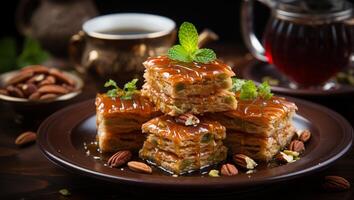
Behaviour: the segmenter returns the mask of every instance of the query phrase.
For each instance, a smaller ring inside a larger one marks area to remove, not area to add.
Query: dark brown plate
[[[186,176],[174,177],[158,172],[154,172],[150,175],[136,173],[125,168],[124,170],[107,167],[100,161],[86,155],[83,143],[94,140],[96,132],[94,100],[86,101],[66,108],[52,115],[42,123],[38,131],[38,143],[45,156],[55,163],[63,167],[80,174],[109,181],[137,186],[161,188],[188,189],[215,189],[219,190],[230,189],[235,190],[246,187],[272,183],[291,179],[311,173],[327,166],[335,161],[348,151],[352,143],[353,135],[353,129],[345,119],[338,114],[322,106],[302,100],[290,98],[299,108],[298,114],[294,118],[294,123],[297,128],[302,129],[309,129],[312,133],[312,137],[307,146],[306,152],[301,159],[293,163],[273,168],[269,168],[261,169],[252,174],[242,174],[232,177],[224,177],[214,178],[206,176]]]
[[[354,86],[343,84],[334,83],[334,86],[329,89],[325,89],[318,87],[314,88],[306,89],[291,88],[289,80],[277,70],[274,66],[267,63],[256,61],[252,62],[242,70],[242,74],[243,78],[253,80],[261,84],[263,77],[270,77],[279,81],[279,84],[276,86],[272,86],[272,91],[281,94],[300,97],[324,97],[322,96],[331,97],[346,97],[354,95]]]

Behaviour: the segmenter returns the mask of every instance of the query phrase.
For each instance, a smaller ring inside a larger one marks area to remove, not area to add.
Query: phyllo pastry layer
[[[96,121],[98,133],[97,137],[101,151],[106,152],[110,152],[122,149],[139,149],[143,139],[142,134],[138,135],[134,133],[141,130],[141,125],[147,121],[161,114],[146,97],[144,97],[137,93],[132,96],[132,99],[127,99],[125,100],[118,97],[114,98],[109,97],[105,94],[98,94],[96,98]],[[134,141],[138,141],[136,145],[133,145]]]
[[[297,108],[295,104],[291,102],[286,100],[285,98],[273,96],[271,99],[267,100],[259,98],[255,100],[241,100],[237,98],[238,102],[236,110],[232,110],[220,113],[213,113],[209,115],[212,118],[219,121],[222,124],[229,130],[233,130],[258,134],[267,137],[271,136],[278,130],[286,127],[291,120]]]
[[[207,64],[192,62],[188,63],[172,60],[165,56],[151,57],[143,63],[146,68],[144,76],[146,82],[159,92],[164,93],[173,98],[180,98],[197,95],[198,96],[207,96],[216,93],[220,90],[227,90],[231,88],[232,82],[231,77],[235,75],[231,68],[227,65],[217,60],[211,62]]]
[[[156,107],[162,111],[162,112],[172,116],[176,116],[185,113],[202,114],[206,112],[220,112],[228,110],[234,110],[237,106],[237,102],[235,97],[233,93],[229,91],[225,90],[219,92],[212,95],[206,96],[192,96],[184,98],[173,98],[169,96],[164,93],[158,91],[151,87],[149,84],[145,83],[143,87],[142,94],[150,99],[154,103]]]
[[[165,115],[153,119],[143,124],[142,128],[143,132],[149,134],[142,148],[139,153],[140,157],[172,173],[178,174],[182,174],[189,171],[198,170],[202,168],[219,162],[226,159],[227,151],[226,147],[223,146],[222,140],[225,139],[226,131],[222,125],[216,121],[201,119],[199,124],[193,126],[187,126],[176,121],[176,118]]]
[[[270,161],[278,152],[286,147],[291,141],[295,134],[295,129],[290,122],[288,125],[283,128],[279,129],[270,137],[263,137],[256,134],[242,132],[238,131],[228,130],[227,133],[227,137],[225,140],[225,145],[229,148],[231,153],[236,154],[244,154],[256,160],[265,161]]]

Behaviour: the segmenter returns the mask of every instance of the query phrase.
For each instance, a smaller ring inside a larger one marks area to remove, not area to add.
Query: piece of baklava
[[[135,150],[139,150],[141,147],[145,138],[141,132],[141,125],[147,121],[161,114],[146,97],[141,96],[140,93],[135,93],[131,99],[122,99],[118,97],[110,97],[105,94],[98,94],[96,98],[96,110],[97,136],[99,147],[102,152],[112,152],[124,149]]]
[[[176,174],[182,174],[191,171],[198,170],[207,166],[215,164],[226,159],[227,150],[222,141],[226,137],[225,129],[221,124],[216,121],[201,119],[198,124],[187,126],[183,123],[179,122],[178,118],[165,115],[153,119],[143,124],[142,129],[143,132],[148,134],[147,138],[142,148],[139,153],[140,158],[144,159],[160,167],[169,172]]]
[[[174,116],[185,113],[200,114],[206,112],[218,112],[236,109],[237,103],[233,93],[228,90],[232,87],[232,82],[231,78],[234,74],[230,67],[220,61],[216,60],[206,64],[194,62],[181,62],[169,59],[167,56],[157,56],[159,57],[150,58],[144,62],[145,69],[144,77],[146,82],[143,87],[142,94],[150,98],[161,111],[170,115]]]
[[[224,112],[220,113],[216,113],[209,115],[213,118],[216,119],[228,129],[226,130],[235,130],[249,133],[253,133],[260,136],[267,137],[271,136],[277,130],[285,128],[291,120],[297,108],[295,104],[281,97],[274,96],[267,100],[260,98],[253,100],[240,100],[237,96],[238,104],[237,109]]]
[[[273,135],[269,137],[265,137],[255,134],[232,130],[227,130],[227,139],[225,140],[225,144],[229,149],[231,153],[235,153],[242,154],[246,155],[256,160],[265,161],[269,161],[281,150],[290,142],[293,137],[295,132],[295,128],[289,123],[286,127],[277,130]]]
[[[238,98],[238,94],[236,94],[238,102],[237,110],[235,110],[219,113],[207,114],[212,119],[217,120],[227,128],[227,136],[225,143],[230,149],[232,153],[243,153],[257,160],[261,160],[268,161],[280,150],[286,146],[291,140],[295,133],[295,129],[292,125],[292,118],[297,108],[295,104],[286,100],[285,98],[274,96],[269,99],[258,98],[253,100],[242,100]]]

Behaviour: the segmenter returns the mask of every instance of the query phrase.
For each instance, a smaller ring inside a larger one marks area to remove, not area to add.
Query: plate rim
[[[344,131],[346,131],[349,138],[344,147],[335,155],[329,158],[320,164],[293,172],[272,177],[266,177],[241,184],[230,181],[224,181],[221,185],[217,178],[202,177],[209,179],[202,184],[200,182],[200,177],[179,177],[177,178],[186,180],[182,182],[178,181],[170,181],[177,179],[174,177],[166,177],[166,179],[170,179],[166,182],[160,182],[155,180],[154,178],[146,180],[143,178],[151,175],[141,175],[140,179],[121,176],[117,177],[110,174],[106,174],[98,171],[94,171],[91,169],[87,169],[82,166],[79,166],[62,158],[58,152],[54,153],[50,150],[50,146],[46,142],[45,137],[48,133],[43,132],[50,122],[60,115],[78,106],[88,104],[89,102],[93,103],[95,99],[91,99],[71,105],[56,112],[42,122],[38,130],[38,135],[37,142],[42,152],[48,160],[64,168],[79,174],[112,182],[123,183],[129,185],[151,186],[168,187],[190,189],[220,187],[225,188],[239,186],[253,186],[283,181],[284,180],[288,180],[300,177],[313,173],[327,167],[348,152],[352,145],[354,135],[352,127],[346,119],[336,112],[324,106],[301,99],[285,96],[286,98],[317,109],[321,109],[338,120],[338,124],[340,124]],[[226,180],[233,178],[231,177],[221,177]],[[92,116],[90,114],[86,117]]]

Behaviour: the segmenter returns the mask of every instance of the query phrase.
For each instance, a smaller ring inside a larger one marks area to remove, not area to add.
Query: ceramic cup
[[[79,72],[90,72],[94,74],[98,77],[106,79],[111,78],[118,79],[122,81],[126,81],[132,78],[141,76],[144,70],[142,63],[147,57],[165,54],[174,43],[176,38],[176,26],[175,22],[168,18],[161,16],[148,14],[134,13],[123,13],[119,14],[113,14],[96,17],[84,23],[81,31],[72,36],[69,48],[69,55],[76,68]]]

